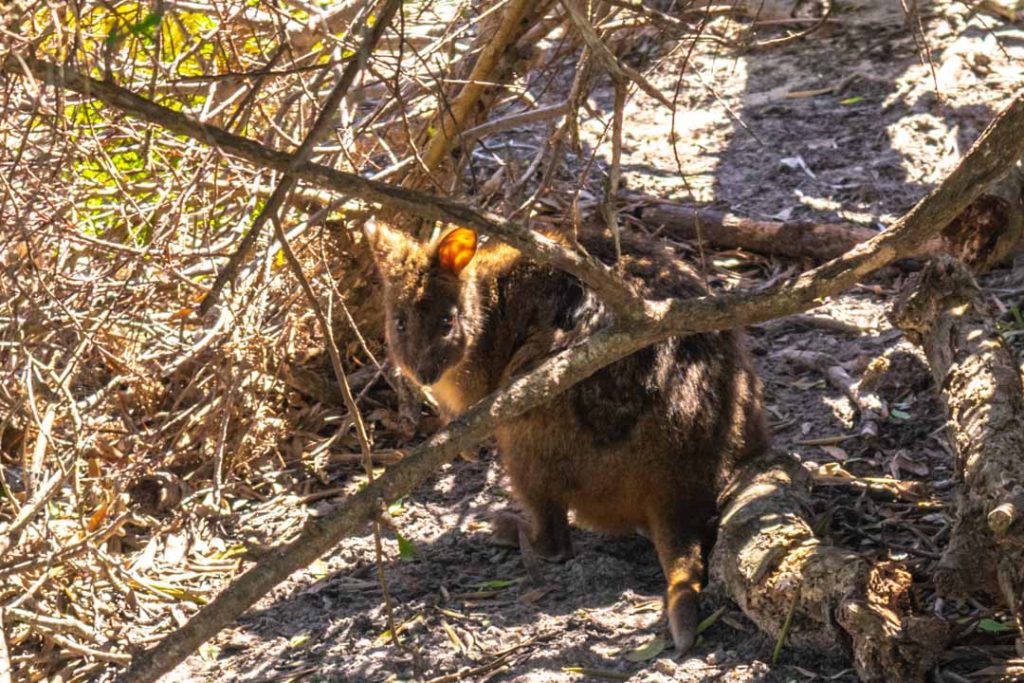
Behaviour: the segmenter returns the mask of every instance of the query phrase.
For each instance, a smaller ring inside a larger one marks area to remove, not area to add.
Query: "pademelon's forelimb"
[[[491,520],[493,541],[500,545],[523,548],[524,541],[528,543],[530,552],[548,561],[561,562],[570,559],[574,556],[566,507],[549,502],[543,503],[524,501],[529,516],[528,520],[513,512],[505,511],[496,514]]]

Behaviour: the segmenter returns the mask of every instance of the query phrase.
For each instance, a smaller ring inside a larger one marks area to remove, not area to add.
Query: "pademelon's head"
[[[400,231],[371,220],[363,228],[373,250],[375,262],[383,280],[387,343],[390,357],[405,374],[418,383],[429,386],[438,382],[445,372],[459,363],[474,340],[478,327],[475,323],[479,315],[472,264],[477,248],[477,234],[466,228],[451,228],[430,243],[422,243]]]

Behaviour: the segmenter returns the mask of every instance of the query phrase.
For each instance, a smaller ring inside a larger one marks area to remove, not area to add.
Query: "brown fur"
[[[500,454],[518,499],[530,517],[526,539],[538,555],[554,560],[573,556],[566,512],[573,510],[579,523],[611,534],[641,531],[653,541],[668,582],[666,609],[677,650],[686,651],[697,634],[696,598],[703,573],[702,548],[713,540],[709,525],[717,511],[717,495],[735,464],[763,450],[767,441],[759,384],[738,332],[724,331],[668,340],[622,359],[552,399],[550,403],[503,424],[496,433]],[[491,243],[479,247],[461,272],[446,271],[437,257],[439,240],[424,246],[384,226],[369,231],[384,281],[389,354],[413,380],[428,384],[448,415],[456,415],[481,398],[607,323],[608,315],[601,303],[571,275],[530,261],[510,246]],[[622,267],[650,299],[698,296],[703,291],[692,271],[661,248],[624,235]],[[610,262],[609,241],[596,234],[580,240],[591,254]],[[397,331],[397,320],[404,320],[405,332]],[[443,316],[455,315],[448,325]]]

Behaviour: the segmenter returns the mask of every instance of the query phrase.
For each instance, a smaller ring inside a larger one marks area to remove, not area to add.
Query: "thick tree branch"
[[[1015,617],[1019,628],[1024,626],[1024,442],[1024,390],[1016,359],[999,333],[977,284],[963,265],[949,258],[933,261],[902,291],[891,316],[912,341],[923,347],[949,417],[949,435],[958,455],[956,465],[958,485],[955,523],[951,531],[949,543],[936,571],[935,586],[945,595],[961,596],[980,590],[1002,598]]]

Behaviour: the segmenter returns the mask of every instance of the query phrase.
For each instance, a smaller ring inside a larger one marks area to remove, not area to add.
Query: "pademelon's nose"
[[[416,375],[419,382],[424,385],[432,385],[438,381],[443,373],[440,363],[433,359],[425,359],[418,364],[415,370]]]

